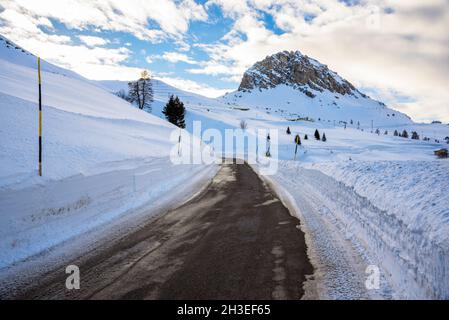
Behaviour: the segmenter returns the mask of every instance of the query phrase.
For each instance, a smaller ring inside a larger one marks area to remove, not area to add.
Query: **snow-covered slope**
[[[176,150],[176,142],[169,136],[178,129],[164,120],[137,109],[121,99],[70,71],[42,62],[43,126],[43,178],[37,175],[38,145],[38,111],[37,58],[31,54],[2,38],[0,45],[0,269],[80,234],[106,224],[113,224],[115,219],[151,201],[147,215],[156,207],[161,208],[176,202],[175,198],[183,194],[195,192],[193,185],[207,178],[214,168],[202,165],[185,166],[172,164],[169,157],[171,151]],[[182,142],[186,145],[190,142],[186,137]]]
[[[31,68],[36,68],[36,57],[31,53],[25,50],[8,39],[0,35],[0,59],[17,65],[25,66]],[[83,77],[72,71],[65,69],[59,67],[42,60],[41,67],[42,70],[47,72],[61,75],[73,78],[80,79],[84,79]]]
[[[287,119],[310,118],[316,121],[359,122],[361,127],[371,127],[372,123],[376,127],[388,125],[404,125],[412,123],[409,117],[402,113],[386,107],[383,103],[373,100],[359,91],[351,84],[319,62],[301,54],[299,51],[293,52],[284,51],[274,55],[266,57],[263,61],[258,62],[245,72],[238,90],[227,94],[219,99],[220,102],[231,105],[238,105],[263,110],[274,113]]]

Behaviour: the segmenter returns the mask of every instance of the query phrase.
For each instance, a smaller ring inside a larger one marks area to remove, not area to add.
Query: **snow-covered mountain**
[[[241,91],[250,91],[256,89],[266,89],[273,88],[281,84],[289,85],[313,98],[313,93],[303,88],[307,85],[310,88],[320,92],[326,90],[342,94],[357,95],[363,95],[357,91],[353,85],[339,76],[324,65],[313,59],[303,55],[298,51],[284,51],[267,57],[261,61],[256,63],[244,73],[241,83],[238,90]]]
[[[219,100],[230,105],[242,105],[252,108],[264,109],[271,113],[275,113],[289,119],[302,118],[310,118],[316,121],[336,122],[359,122],[361,127],[395,125],[404,125],[412,123],[411,119],[403,113],[390,109],[381,102],[375,101],[355,88],[352,84],[331,70],[325,65],[296,51],[295,52],[283,51],[268,57],[256,63],[244,73],[241,83],[237,91],[225,95]]]

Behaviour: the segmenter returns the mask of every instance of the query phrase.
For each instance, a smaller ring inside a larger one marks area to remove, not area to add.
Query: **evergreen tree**
[[[420,139],[418,133],[415,131],[413,131],[412,134],[411,139],[418,140]]]
[[[388,135],[388,131],[386,130],[384,133],[384,135]]]
[[[151,104],[153,101],[153,91],[152,87],[151,78],[147,71],[143,71],[139,80],[130,82],[128,84],[129,91],[128,96],[129,102],[133,103],[137,103],[138,108],[142,110],[146,109],[151,113]]]
[[[168,102],[164,108],[162,112],[165,116],[168,121],[173,124],[181,128],[185,128],[185,113],[186,111],[184,105],[179,99],[177,96],[171,95]]]
[[[409,137],[408,132],[404,129],[402,133],[401,137],[406,138],[408,138]]]
[[[317,128],[314,134],[316,140],[321,140],[319,131],[318,130]]]
[[[399,134],[397,130],[394,131],[394,136],[399,136]]]
[[[289,136],[291,133],[291,131],[289,127],[288,127],[286,132]]]
[[[308,140],[308,135],[306,134],[305,133],[304,140]]]
[[[325,133],[323,133],[322,140],[324,142],[328,141],[327,140]]]
[[[375,133],[379,135],[380,135],[380,130],[378,129],[376,129]]]

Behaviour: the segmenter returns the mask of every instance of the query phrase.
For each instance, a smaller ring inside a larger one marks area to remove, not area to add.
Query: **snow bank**
[[[317,278],[321,277],[326,297],[338,298],[361,297],[365,294],[372,295],[363,286],[365,268],[371,264],[381,267],[383,284],[378,293],[383,298],[430,298],[447,299],[449,295],[449,200],[446,193],[449,186],[449,163],[442,161],[378,161],[374,162],[360,161],[316,163],[306,166],[315,170],[303,168],[298,162],[288,161],[280,161],[278,174],[271,178],[290,193],[295,200],[310,237],[318,272]],[[344,269],[346,282],[341,277],[340,269]]]
[[[404,162],[378,161],[376,162],[355,162],[316,164],[314,167],[342,182],[361,196],[366,198],[374,206],[380,210],[376,216],[369,217],[357,216],[350,212],[346,214],[345,221],[353,221],[363,226],[367,244],[378,260],[391,274],[391,279],[401,293],[408,297],[419,298],[418,292],[429,298],[449,299],[449,198],[446,193],[449,188],[449,163],[445,161],[410,161]],[[415,283],[421,290],[409,290]]]
[[[161,206],[179,205],[179,193],[186,190],[192,195],[196,192],[195,185],[206,184],[216,171],[214,166],[190,165],[173,165],[167,157],[138,159],[116,163],[103,163],[110,171],[88,176],[81,174],[18,190],[3,190],[0,194],[0,253],[0,269],[39,253],[70,239],[95,229],[100,228],[112,223],[119,218],[126,221],[126,214],[131,218],[138,208],[145,206],[146,219],[155,214]]]

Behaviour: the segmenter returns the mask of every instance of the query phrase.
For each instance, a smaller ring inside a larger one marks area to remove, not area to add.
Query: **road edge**
[[[307,256],[313,268],[313,273],[310,275],[306,275],[306,279],[303,283],[304,296],[300,300],[320,300],[319,289],[319,263],[314,249],[312,236],[308,229],[306,220],[296,203],[296,201],[292,195],[278,182],[266,175],[261,174],[258,169],[257,165],[247,163],[249,166],[267,186],[279,199],[288,210],[291,215],[299,220],[299,228],[304,234],[307,251],[306,249]]]

